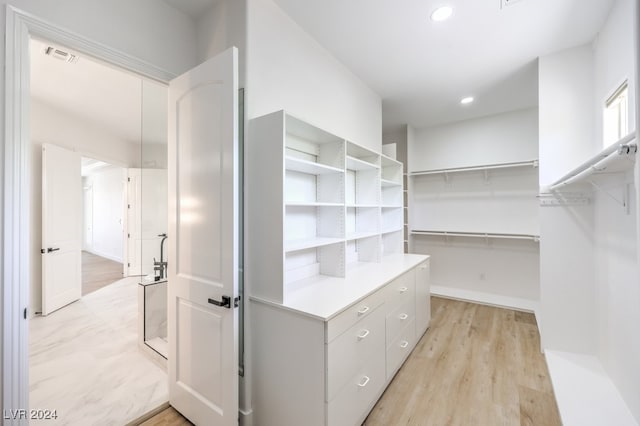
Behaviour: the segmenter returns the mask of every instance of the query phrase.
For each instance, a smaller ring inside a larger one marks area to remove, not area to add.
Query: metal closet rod
[[[466,237],[489,238],[512,239],[539,241],[540,236],[527,234],[513,234],[491,233],[467,232],[455,232],[441,231],[419,230],[412,230],[410,234],[417,235],[442,236],[449,237],[447,236],[456,237]]]
[[[538,160],[531,160],[529,161],[520,162],[504,163],[500,163],[484,165],[464,167],[418,171],[409,173],[411,176],[424,175],[459,172],[472,171],[479,171],[486,170],[507,168],[522,167],[530,166],[531,167],[538,167]]]
[[[614,144],[604,150],[596,156],[590,159],[575,169],[565,175],[549,187],[551,191],[578,181],[583,180],[588,176],[596,172],[603,171],[611,163],[618,159],[620,155],[632,155],[636,153],[637,147],[636,143],[631,143],[635,138],[635,132],[631,132]]]

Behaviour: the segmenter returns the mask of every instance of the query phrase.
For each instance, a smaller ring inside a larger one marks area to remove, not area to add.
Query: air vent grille
[[[45,54],[54,58],[70,63],[76,63],[78,60],[78,56],[66,51],[50,46],[45,49]]]

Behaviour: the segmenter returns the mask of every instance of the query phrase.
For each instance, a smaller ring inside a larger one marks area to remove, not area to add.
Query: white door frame
[[[3,221],[2,228],[4,240],[2,270],[2,363],[1,367],[2,387],[2,409],[27,409],[29,396],[28,365],[28,342],[29,256],[32,250],[29,243],[30,228],[29,223],[30,205],[29,200],[30,196],[31,146],[29,134],[30,70],[29,41],[32,36],[41,37],[146,77],[166,83],[176,76],[172,73],[72,32],[68,31],[11,6],[6,5],[5,93],[5,136]],[[15,424],[28,424],[28,419],[15,421]]]

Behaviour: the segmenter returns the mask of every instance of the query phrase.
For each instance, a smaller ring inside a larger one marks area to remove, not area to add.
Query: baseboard
[[[534,300],[504,296],[494,294],[441,286],[437,286],[431,285],[431,295],[452,299],[482,304],[492,306],[512,309],[520,311],[535,313],[538,309],[539,302]]]

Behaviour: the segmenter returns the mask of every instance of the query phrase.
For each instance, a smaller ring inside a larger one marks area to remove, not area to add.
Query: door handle
[[[54,248],[50,247],[48,248],[47,249],[47,253],[50,253],[55,251],[59,251],[61,249],[59,248]]]
[[[216,300],[211,298],[208,298],[208,303],[229,309],[231,308],[231,297],[223,295],[221,301]],[[234,307],[238,307],[239,305],[240,298],[239,296],[233,299],[234,303]]]

